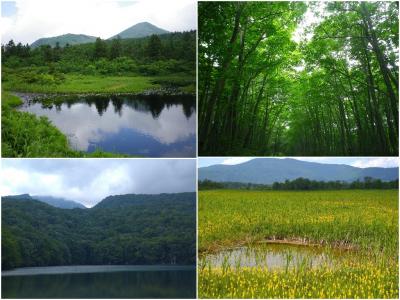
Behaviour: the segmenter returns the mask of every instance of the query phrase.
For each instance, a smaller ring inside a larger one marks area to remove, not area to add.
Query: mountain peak
[[[145,21],[146,22],[141,22],[134,25],[115,35],[109,38],[110,39],[114,39],[118,37],[118,35],[121,39],[132,38],[140,38],[149,36],[155,34],[155,35],[159,35],[169,33],[169,31],[165,30]]]

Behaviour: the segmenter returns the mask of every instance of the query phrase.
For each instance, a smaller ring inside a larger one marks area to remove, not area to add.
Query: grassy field
[[[297,192],[216,190],[214,191],[200,191],[199,196],[199,248],[200,256],[199,281],[199,298],[398,298],[398,192],[394,190],[361,190]],[[272,270],[257,266],[253,267],[213,266],[204,258],[205,254],[240,245],[252,245],[258,242],[272,239],[322,245],[327,248],[350,248],[356,254],[350,258],[341,260],[333,265],[325,265],[318,268],[311,268]]]
[[[116,76],[97,76],[85,75],[65,74],[65,79],[56,84],[57,83],[43,84],[40,81],[36,82],[28,82],[16,76],[14,76],[5,82],[2,87],[6,90],[24,92],[53,93],[95,93],[130,92],[134,93],[153,88],[158,88],[159,84],[153,84],[149,77],[137,76],[138,77]]]
[[[22,99],[3,91],[1,95],[1,100],[2,118],[1,122],[2,130],[2,157],[126,157],[121,155],[98,150],[92,153],[85,153],[71,149],[68,143],[66,136],[58,129],[45,117],[37,117],[29,113],[16,111],[14,108],[22,103]]]
[[[3,90],[25,92],[48,93],[67,93],[71,94],[84,93],[139,93],[148,90],[161,88],[163,84],[170,85],[174,85],[183,92],[194,93],[195,85],[192,83],[195,82],[195,78],[191,79],[179,74],[164,77],[134,76],[96,76],[90,75],[68,74],[63,75],[63,79],[59,80],[48,75],[37,75],[33,78],[26,78],[17,73],[9,73],[7,78],[3,81]]]

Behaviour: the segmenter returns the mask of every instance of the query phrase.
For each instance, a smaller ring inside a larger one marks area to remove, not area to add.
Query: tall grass
[[[199,250],[201,255],[237,245],[252,245],[259,241],[274,239],[324,245],[323,249],[349,248],[357,254],[351,259],[345,258],[334,260],[334,263],[312,268],[310,261],[304,260],[294,269],[290,267],[292,258],[289,252],[286,258],[286,266],[279,270],[269,270],[260,262],[254,267],[241,266],[237,269],[225,263],[223,268],[201,260],[199,271],[199,298],[398,298],[398,192],[394,190],[362,190],[295,192],[291,191],[243,191],[217,190],[199,192]]]

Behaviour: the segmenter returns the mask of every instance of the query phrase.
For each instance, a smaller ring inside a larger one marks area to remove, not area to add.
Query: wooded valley
[[[132,194],[107,197],[91,209],[65,209],[57,208],[33,199],[26,195],[22,197],[2,197],[2,270],[19,267],[69,265],[134,264],[194,264],[196,260],[196,193],[178,193],[177,194],[137,195]]]
[[[398,2],[199,2],[198,76],[199,110],[199,155],[398,155]]]

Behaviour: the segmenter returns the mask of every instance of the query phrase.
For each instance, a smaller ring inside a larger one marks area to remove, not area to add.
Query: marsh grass
[[[398,192],[394,190],[363,190],[296,192],[264,191],[244,191],[216,190],[214,191],[200,191],[199,196],[199,245],[200,257],[205,257],[206,253],[214,253],[224,248],[232,248],[246,241],[250,246],[266,240],[296,241],[305,244],[321,245],[320,248],[327,252],[328,263],[316,265],[310,260],[306,258],[296,261],[293,268],[293,254],[289,250],[286,254],[286,262],[281,269],[268,269],[263,262],[262,254],[256,260],[256,266],[250,267],[241,264],[248,253],[244,252],[239,268],[237,261],[230,265],[226,262],[223,268],[200,260],[199,277],[199,298],[398,298]],[[341,256],[333,253],[338,249],[343,252]]]
[[[130,76],[109,76],[73,74],[63,74],[63,80],[53,80],[49,82],[34,81],[28,80],[24,74],[24,70],[22,69],[17,72],[7,72],[7,78],[2,83],[4,90],[11,91],[25,92],[44,93],[66,93],[70,94],[89,93],[140,93],[148,90],[159,89],[163,87],[175,87],[183,92],[194,93],[195,83],[196,77],[185,74],[178,74],[166,76],[159,76],[155,77],[134,75]]]
[[[35,82],[32,83],[25,80],[17,74],[13,74],[10,79],[3,83],[3,89],[8,90],[23,92],[50,93],[95,93],[130,92],[139,92],[153,88],[157,88],[160,86],[151,82],[151,78],[142,76],[98,76],[88,75],[66,74],[65,78],[62,82],[51,84],[43,84]]]

